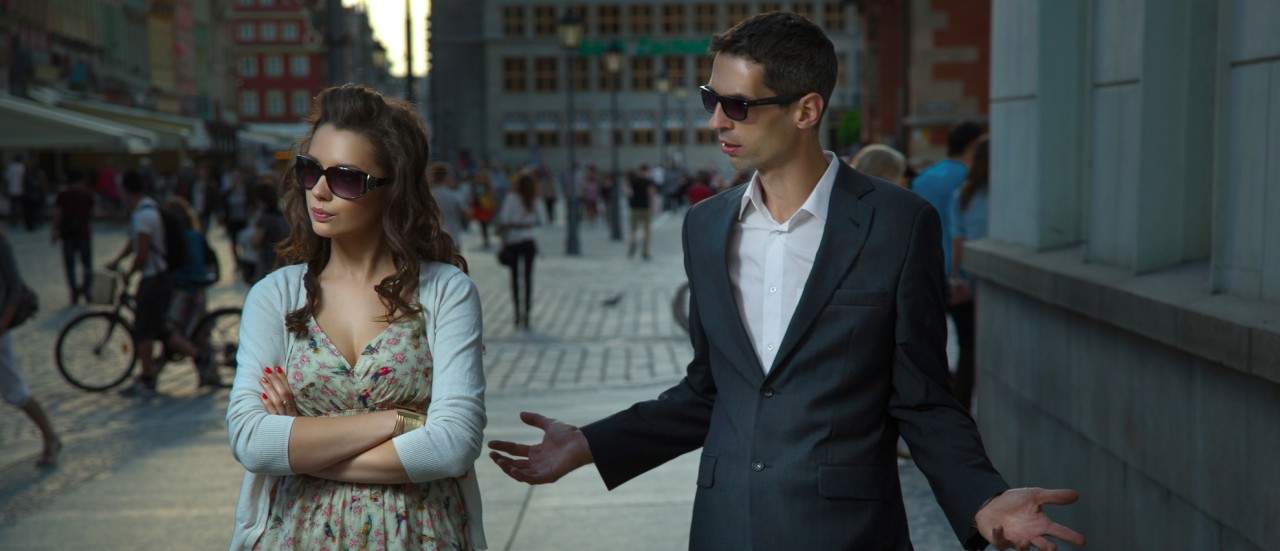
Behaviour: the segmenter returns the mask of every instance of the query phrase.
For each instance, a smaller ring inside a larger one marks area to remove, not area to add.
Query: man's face
[[[792,106],[771,105],[750,107],[746,119],[735,121],[727,117],[719,105],[708,120],[708,127],[717,132],[722,151],[736,170],[754,170],[767,169],[781,163],[788,155],[799,133],[792,116]],[[742,57],[721,53],[715,57],[708,87],[722,96],[751,100],[769,98],[779,95],[764,85],[764,66]]]

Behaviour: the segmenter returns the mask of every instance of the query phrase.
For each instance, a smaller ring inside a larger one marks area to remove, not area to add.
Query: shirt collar
[[[799,210],[807,212],[819,220],[825,222],[828,212],[831,195],[840,160],[832,151],[823,151],[824,156],[828,161],[828,167],[809,196]],[[752,206],[758,211],[772,219],[764,203],[761,185],[758,171],[751,178],[747,192],[743,194],[738,213],[739,222],[746,217],[748,206]]]

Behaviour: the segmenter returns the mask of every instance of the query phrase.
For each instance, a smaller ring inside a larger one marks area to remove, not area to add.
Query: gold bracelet
[[[424,426],[426,418],[424,414],[404,409],[396,409],[397,417],[394,434],[397,436],[415,430]]]

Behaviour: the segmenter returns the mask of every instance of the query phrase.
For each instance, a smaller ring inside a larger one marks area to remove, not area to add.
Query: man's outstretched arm
[[[503,441],[490,442],[491,458],[513,479],[532,484],[549,483],[586,464],[595,463],[607,487],[611,489],[682,454],[702,446],[707,432],[716,395],[716,389],[708,361],[708,345],[698,312],[696,292],[690,287],[689,332],[694,355],[681,382],[660,394],[658,399],[638,403],[627,409],[584,427],[580,428],[533,413],[521,413],[523,421],[544,431],[543,441],[535,446]],[[686,274],[690,266],[687,239],[688,223],[686,218],[684,241]]]

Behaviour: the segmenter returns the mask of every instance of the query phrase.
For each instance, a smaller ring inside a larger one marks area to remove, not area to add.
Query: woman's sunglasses
[[[736,121],[744,121],[748,116],[749,107],[768,105],[787,105],[803,97],[803,95],[781,96],[752,100],[721,96],[706,85],[699,87],[703,105],[708,113],[714,114],[717,104],[721,107],[725,115],[730,119]]]
[[[373,189],[387,184],[388,180],[384,178],[375,178],[360,170],[341,166],[322,167],[318,161],[304,155],[296,155],[294,170],[299,184],[305,191],[314,188],[321,176],[325,177],[329,189],[335,196],[349,200],[354,200],[363,196]]]

